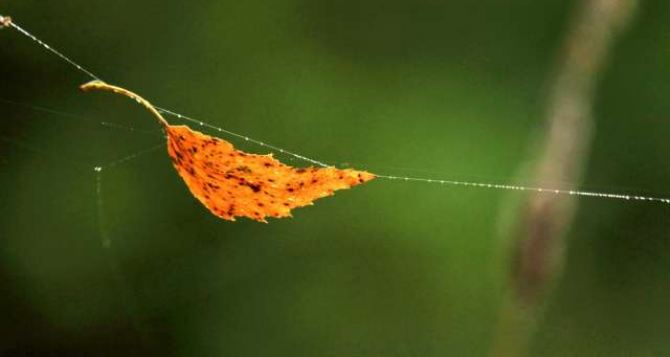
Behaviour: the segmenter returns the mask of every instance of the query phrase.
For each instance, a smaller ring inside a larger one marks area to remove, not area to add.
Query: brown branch
[[[615,36],[629,20],[636,4],[635,0],[590,0],[582,2],[582,7],[576,15],[565,42],[561,61],[552,84],[547,106],[545,144],[533,175],[535,182],[544,184],[569,185],[568,189],[574,188],[579,181],[588,155],[593,124],[592,112],[594,92],[602,69]],[[529,198],[520,220],[520,238],[516,253],[517,263],[513,279],[519,299],[532,304],[555,271],[552,267],[552,260],[560,259],[560,243],[572,220],[576,204],[572,198],[547,195],[537,195]]]
[[[555,72],[551,81],[546,110],[546,129],[540,150],[541,154],[532,169],[531,176],[535,182],[547,186],[562,186],[566,189],[571,189],[578,185],[588,155],[593,127],[593,100],[599,77],[617,33],[625,27],[634,12],[637,0],[583,0],[572,17]],[[510,300],[501,315],[501,329],[513,330],[523,334],[531,334],[533,328],[508,325],[533,324],[533,312],[542,302],[542,297],[560,273],[565,235],[572,221],[577,204],[572,197],[553,195],[534,195],[527,198],[514,222],[510,233],[514,236]],[[497,341],[494,355],[509,355],[510,349],[502,348],[504,341]],[[516,314],[531,314],[525,317],[513,316]],[[518,346],[510,350],[524,351]],[[506,331],[499,331],[499,340]]]

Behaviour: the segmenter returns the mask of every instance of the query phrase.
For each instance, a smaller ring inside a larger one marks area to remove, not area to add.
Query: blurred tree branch
[[[530,173],[533,181],[542,185],[561,186],[569,190],[578,185],[588,155],[593,125],[592,111],[594,95],[602,69],[615,38],[629,23],[637,4],[637,0],[584,0],[578,2],[578,7],[571,18],[554,74],[550,81],[545,114],[546,126],[537,161],[532,166]],[[509,230],[503,233],[513,236],[511,287],[508,299],[501,311],[499,329],[493,352],[494,356],[511,356],[524,355],[544,295],[560,272],[563,258],[564,237],[572,221],[576,208],[576,203],[572,197],[553,195],[530,195],[522,202]]]

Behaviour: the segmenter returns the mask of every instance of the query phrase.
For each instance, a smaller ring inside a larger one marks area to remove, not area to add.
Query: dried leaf
[[[332,195],[334,191],[348,188],[368,181],[374,178],[373,174],[352,170],[342,170],[331,167],[327,168],[305,168],[297,169],[283,164],[269,155],[260,155],[250,154],[237,150],[227,141],[191,130],[186,126],[168,126],[168,151],[175,167],[195,197],[199,200],[215,215],[228,220],[233,220],[237,216],[246,217],[263,222],[267,216],[278,218],[290,216],[293,208],[309,205],[316,199]]]
[[[130,97],[150,110],[163,126],[167,134],[168,152],[176,169],[193,195],[215,215],[224,219],[234,221],[236,217],[247,217],[257,221],[266,222],[265,217],[290,217],[292,209],[312,204],[314,200],[331,195],[337,190],[346,189],[373,179],[374,175],[367,172],[348,169],[341,170],[333,167],[321,168],[294,168],[286,165],[273,158],[272,154],[266,155],[249,154],[235,149],[232,144],[224,140],[195,131],[186,126],[171,126],[151,104],[136,94],[119,87],[112,86],[100,81],[93,81],[80,87],[86,91],[94,89],[110,91]]]

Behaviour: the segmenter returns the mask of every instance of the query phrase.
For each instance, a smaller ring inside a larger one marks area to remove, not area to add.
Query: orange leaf
[[[376,176],[367,172],[348,169],[341,170],[333,167],[319,168],[294,168],[284,164],[273,158],[272,154],[266,155],[249,154],[235,149],[232,144],[224,140],[195,131],[186,126],[171,126],[150,103],[136,94],[119,87],[112,86],[100,81],[92,81],[80,87],[86,91],[94,89],[110,91],[130,97],[150,110],[163,126],[167,134],[168,152],[176,169],[193,195],[215,215],[224,219],[234,221],[236,217],[247,217],[264,223],[267,216],[278,218],[291,216],[291,209],[312,204],[316,199],[332,195],[336,190],[345,189],[372,180]]]

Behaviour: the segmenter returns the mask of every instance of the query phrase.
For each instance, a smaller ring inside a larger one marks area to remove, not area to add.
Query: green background
[[[340,356],[486,356],[492,348],[499,311],[508,282],[508,244],[499,233],[501,216],[518,193],[377,180],[294,212],[294,218],[261,224],[242,219],[233,224],[213,217],[189,194],[162,148],[101,172],[101,192],[97,195],[95,168],[163,142],[159,127],[142,108],[121,97],[79,93],[76,87],[89,79],[15,31],[2,30],[0,40],[0,355]],[[12,15],[15,21],[111,83],[128,87],[163,107],[338,166],[349,166],[387,174],[482,181],[532,183],[517,179],[519,168],[535,156],[530,146],[542,129],[547,85],[575,1],[286,0],[282,1],[20,1],[2,1],[0,14]],[[581,198],[575,223],[569,232],[564,273],[548,301],[531,344],[531,356],[670,356],[667,326],[670,315],[670,206]],[[642,1],[629,31],[619,37],[599,85],[595,104],[596,132],[582,187],[595,190],[670,195],[670,70],[670,3],[666,0]],[[265,149],[225,136],[243,150],[264,154]],[[36,110],[36,106],[59,110],[78,118]],[[134,128],[132,132],[106,126],[102,122]],[[287,164],[303,164],[280,155]]]

